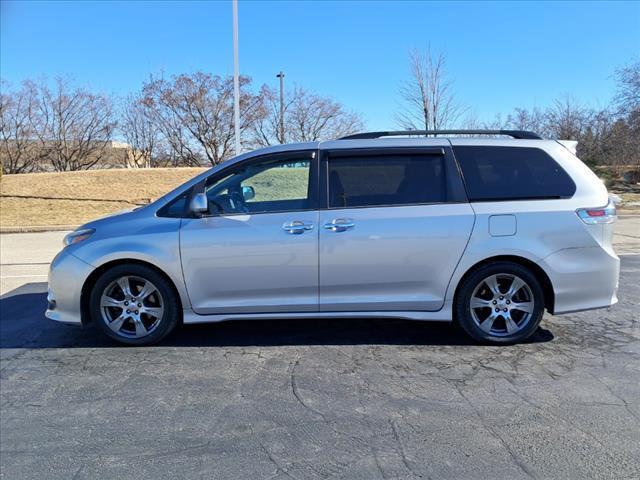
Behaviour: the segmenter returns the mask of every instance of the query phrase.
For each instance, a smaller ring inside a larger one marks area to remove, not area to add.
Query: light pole
[[[235,155],[241,155],[240,127],[240,105],[239,98],[240,94],[239,79],[238,28],[238,0],[232,0],[233,8],[233,39],[234,61],[234,122],[235,144]]]
[[[285,76],[284,72],[280,71],[276,76],[280,81],[280,107],[279,118],[280,140],[281,144],[285,143],[284,132],[284,76]]]

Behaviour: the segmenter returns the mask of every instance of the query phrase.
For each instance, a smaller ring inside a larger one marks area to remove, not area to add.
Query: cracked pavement
[[[0,478],[70,478],[371,479],[455,478],[459,479],[640,478],[640,255],[622,257],[620,303],[612,308],[555,317],[547,314],[540,329],[527,344],[505,347],[478,346],[449,325],[389,320],[249,321],[185,327],[158,346],[146,348],[118,347],[100,337],[95,328],[80,329],[49,322],[42,315],[46,301],[41,284],[30,283],[0,299]]]

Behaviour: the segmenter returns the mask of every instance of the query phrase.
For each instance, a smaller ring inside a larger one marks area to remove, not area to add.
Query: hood
[[[110,223],[115,221],[127,219],[134,214],[135,214],[145,207],[134,207],[136,208],[127,209],[106,215],[90,221],[80,226],[78,229],[95,228],[105,223]]]

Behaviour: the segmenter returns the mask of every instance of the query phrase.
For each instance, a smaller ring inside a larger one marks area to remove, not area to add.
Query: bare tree
[[[257,116],[251,127],[252,135],[252,143],[261,146],[267,146],[286,143],[286,119],[285,122],[285,133],[283,137],[280,130],[280,106],[279,95],[274,89],[263,84],[259,94],[261,102],[261,107],[262,114]],[[284,101],[284,109],[285,115],[289,109],[293,100],[293,95],[287,95]]]
[[[629,116],[634,112],[637,114],[640,110],[640,58],[630,64],[617,70],[615,74],[615,78],[617,83],[617,92],[614,98],[615,104],[619,113],[624,116]]]
[[[36,94],[32,82],[24,82],[21,88],[17,90],[11,90],[8,83],[2,81],[2,90],[0,94],[0,159],[3,172],[8,174],[27,173],[38,170],[40,166],[39,162],[41,154],[35,141],[34,121]]]
[[[567,95],[562,98],[554,101],[551,107],[548,108],[545,114],[545,129],[544,133],[550,138],[579,140],[591,124],[595,111],[576,101],[573,97]]]
[[[549,138],[575,140],[580,137],[588,126],[594,111],[579,103],[569,96],[555,100],[551,106],[544,109],[537,107],[530,109],[518,107],[504,117],[498,114],[493,122],[485,124],[485,128],[496,129],[530,130]]]
[[[129,159],[128,166],[141,167],[151,167],[155,151],[157,149],[159,141],[159,129],[157,125],[153,120],[152,113],[142,97],[130,95],[125,99],[121,114],[120,130],[125,140],[131,148],[128,153]]]
[[[348,111],[339,103],[330,98],[317,95],[308,92],[299,86],[294,92],[294,96],[290,108],[287,113],[288,137],[289,141],[303,142],[337,138],[362,130],[364,124],[358,114]]]
[[[512,113],[507,116],[506,123],[508,128],[519,130],[526,130],[535,132],[544,135],[548,127],[547,124],[547,113],[543,110],[537,107],[535,107],[530,110],[522,108],[516,108]]]
[[[617,158],[618,154],[613,153],[618,147],[612,143],[614,130],[615,116],[607,109],[599,110],[591,108],[579,102],[568,95],[554,101],[551,106],[544,109],[537,107],[531,109],[517,108],[503,120],[499,116],[489,128],[500,129],[531,130],[547,138],[578,141],[577,153],[582,160],[591,165],[606,163],[612,164],[618,162]]]
[[[52,90],[43,81],[35,86],[38,93],[36,104],[37,111],[33,123],[36,136],[44,159],[49,162],[56,171],[63,171],[89,169],[102,160],[110,143],[115,126],[112,103],[108,97],[90,92],[80,87],[74,87],[68,81],[58,78]]]
[[[630,165],[640,165],[640,59],[637,59],[630,64],[616,71],[617,90],[614,100],[617,113],[622,117],[614,124],[613,133],[617,146],[623,145],[622,151],[617,155],[622,163]]]
[[[233,154],[234,121],[233,116],[233,82],[231,77],[225,78],[201,72],[189,75],[185,74],[173,77],[169,81],[162,79],[152,79],[143,86],[144,103],[151,110],[153,117],[174,154],[186,164],[195,164],[202,155],[213,165],[223,162]],[[240,79],[241,92],[240,100],[241,133],[245,131],[262,112],[260,97],[251,93],[248,88],[251,80],[243,75]]]
[[[200,166],[202,158],[198,151],[189,131],[182,123],[179,117],[173,114],[171,110],[155,103],[153,99],[147,95],[144,99],[145,106],[149,109],[152,120],[160,132],[161,138],[162,157],[165,158],[167,163],[173,166]]]
[[[434,54],[428,47],[426,51],[412,50],[409,55],[410,78],[402,84],[399,92],[402,99],[402,108],[396,116],[396,121],[403,129],[418,130],[434,130],[452,127],[460,118],[464,114],[465,110],[456,100],[446,69],[446,58],[442,53]]]
[[[280,135],[279,122],[280,105],[278,94],[271,88],[263,85],[261,92],[263,114],[257,118],[252,127],[254,142],[261,146],[290,142],[303,142],[324,140],[337,138],[354,133],[363,129],[363,121],[357,113],[346,110],[342,104],[330,98],[311,93],[301,87],[296,87],[286,96],[284,104],[284,138]]]

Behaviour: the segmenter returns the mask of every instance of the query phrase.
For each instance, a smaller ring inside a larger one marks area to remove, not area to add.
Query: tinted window
[[[575,191],[575,185],[566,172],[544,151],[536,148],[475,146],[454,146],[454,152],[460,164],[470,201],[503,200],[560,198],[571,197]]]
[[[312,208],[309,194],[311,162],[308,158],[292,158],[278,160],[268,159],[245,165],[222,177],[212,178],[206,186],[206,192],[209,202],[209,214],[217,215],[277,212],[303,210]]]
[[[182,217],[185,212],[188,193],[185,193],[180,196],[164,207],[158,211],[157,215],[161,217]]]
[[[369,156],[364,155],[332,158],[329,161],[329,208],[356,207],[436,203],[445,201],[446,192],[443,157],[439,155],[391,155]]]

